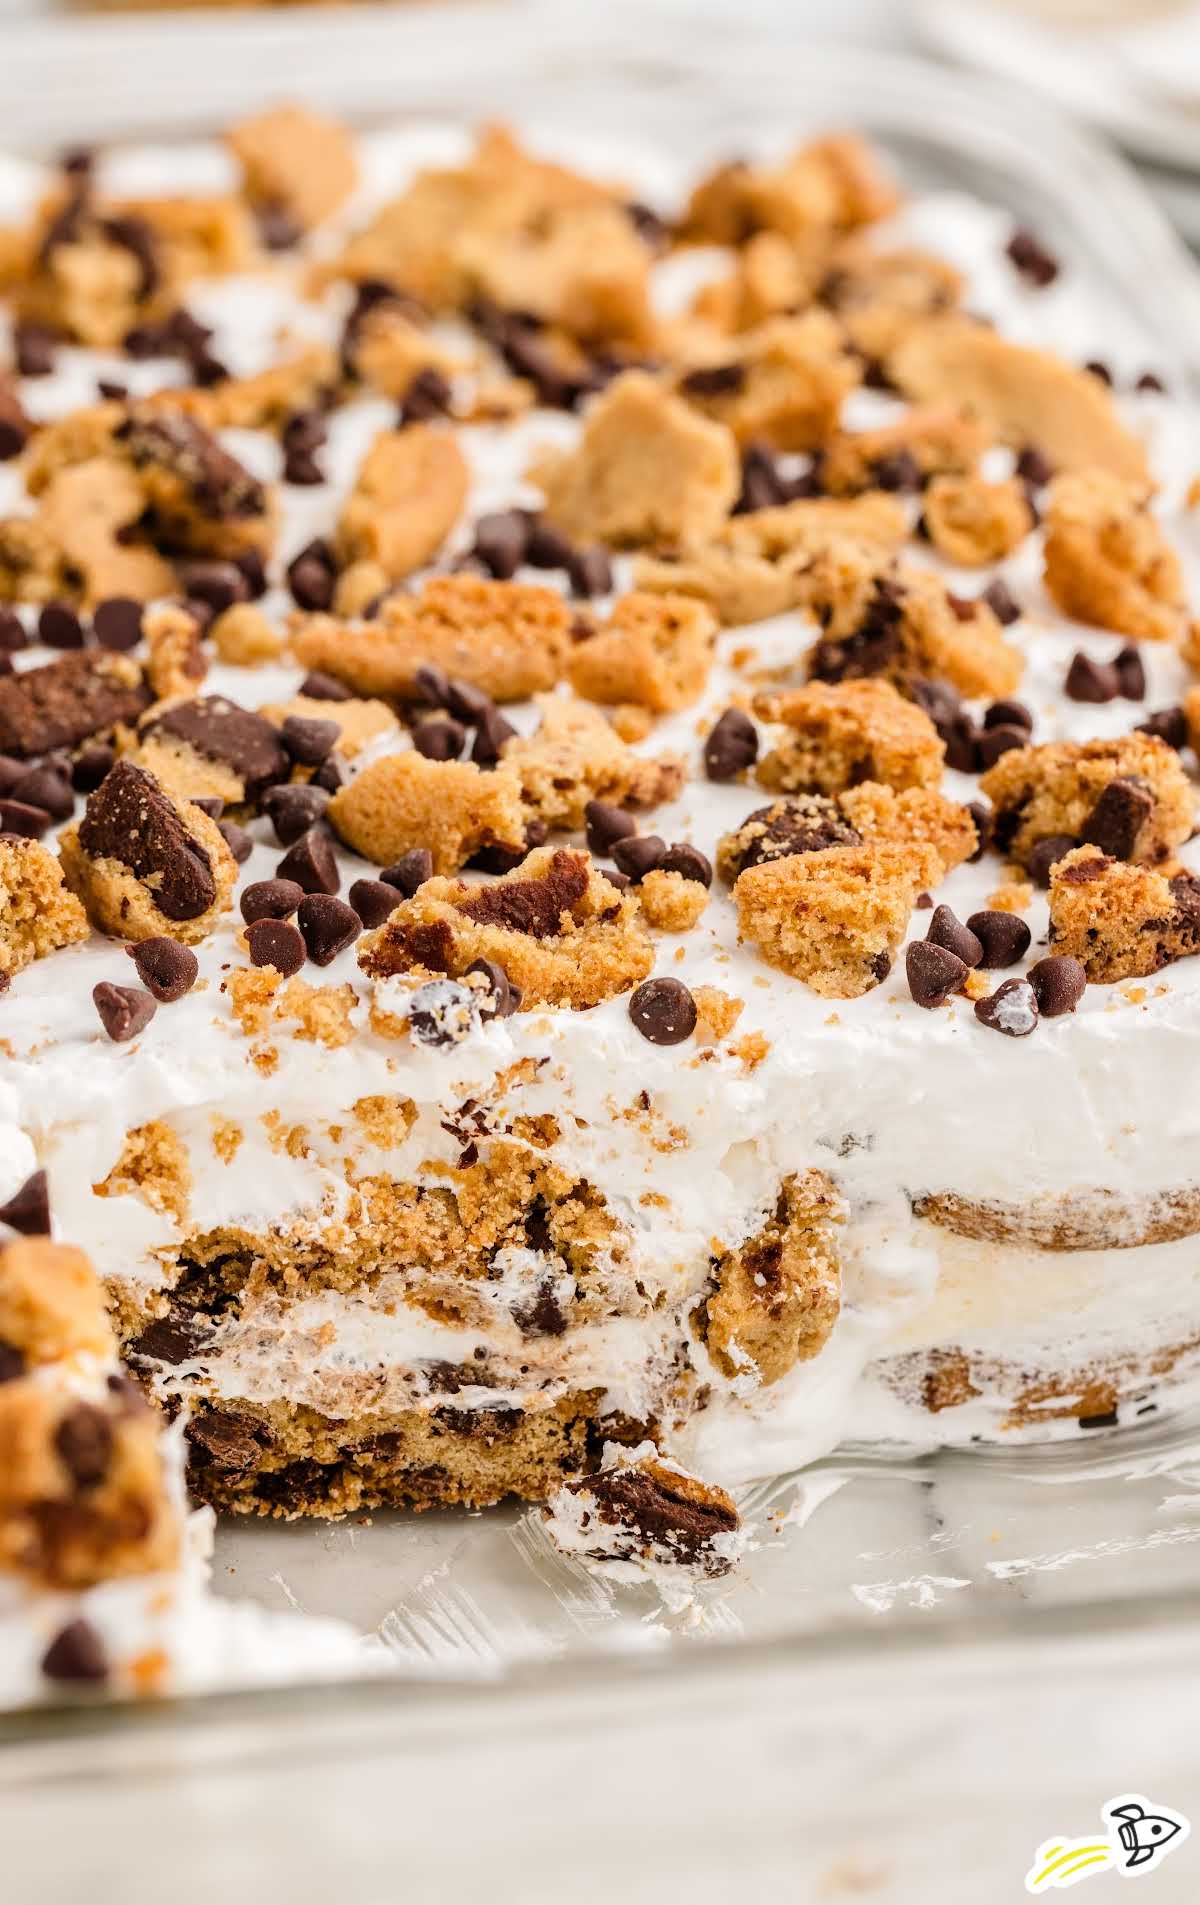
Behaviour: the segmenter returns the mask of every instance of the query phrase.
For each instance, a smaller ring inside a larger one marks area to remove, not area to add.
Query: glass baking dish
[[[1183,1618],[1200,1587],[1200,1419],[1180,1417],[1049,1447],[914,1455],[851,1448],[803,1473],[754,1488],[744,1502],[759,1544],[733,1580],[682,1614],[664,1610],[650,1591],[614,1590],[552,1554],[530,1513],[376,1515],[369,1525],[235,1522],[217,1536],[216,1590],[349,1619],[378,1640],[403,1681],[406,1720],[505,1689],[558,1698],[607,1673],[665,1675],[721,1660],[815,1666],[830,1649],[886,1673],[890,1644],[905,1658],[957,1635],[1000,1646],[1040,1632],[1080,1634]],[[1137,328],[1180,403],[1194,400],[1200,332],[1200,282],[1189,259],[1125,165],[1090,137],[982,83],[914,61],[813,44],[781,53],[765,42],[729,45],[700,9],[685,45],[678,15],[614,6],[587,22],[539,7],[445,7],[388,16],[387,44],[403,53],[386,75],[323,70],[324,25],[315,15],[287,24],[287,58],[253,94],[298,94],[369,121],[387,109],[395,120],[466,123],[502,115],[547,144],[624,141],[637,156],[660,154],[664,194],[688,171],[737,152],[774,149],[827,127],[854,124],[879,141],[908,185],[963,187],[1005,207],[1093,277],[1108,306]],[[187,56],[190,95],[214,125],[250,100],[229,48],[254,45],[254,17],[232,16],[229,43],[162,18],[81,23],[78,47],[100,49],[110,27],[119,34],[120,59],[95,53],[115,88],[76,138],[123,122],[146,134],[161,124],[164,101],[147,94],[146,75]],[[119,1723],[122,1752],[149,1770],[164,1734],[202,1721],[205,1701],[107,1715],[96,1707],[0,1717],[0,1742],[24,1742],[23,1767]],[[392,1682],[305,1694],[221,1696],[219,1731],[264,1730],[281,1752],[306,1735],[303,1713],[377,1714]],[[29,100],[15,101],[44,26],[6,30],[18,56],[0,66],[0,127],[30,127]],[[260,31],[280,47],[276,17]],[[76,24],[56,22],[61,46]]]

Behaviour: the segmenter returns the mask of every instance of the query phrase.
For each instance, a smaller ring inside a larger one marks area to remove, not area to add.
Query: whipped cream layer
[[[533,1011],[477,1027],[459,1047],[437,1051],[379,1036],[368,1025],[369,995],[351,948],[315,979],[355,985],[354,1040],[337,1050],[279,1035],[270,1078],[251,1065],[220,980],[243,960],[234,917],[198,948],[201,981],[127,1046],[108,1042],[90,1000],[94,985],[133,977],[122,946],[97,938],[23,971],[5,1000],[0,1079],[0,1199],[43,1163],[58,1234],[87,1246],[105,1277],[151,1295],[169,1279],[186,1236],[227,1227],[260,1236],[331,1225],[346,1211],[346,1165],[406,1178],[461,1153],[445,1115],[469,1098],[494,1108],[497,1129],[509,1113],[558,1119],[554,1162],[595,1188],[630,1236],[629,1277],[661,1302],[653,1319],[625,1314],[548,1349],[534,1374],[455,1406],[533,1399],[540,1383],[600,1385],[621,1409],[654,1393],[718,1246],[733,1248],[760,1228],[787,1174],[817,1167],[835,1177],[848,1209],[844,1311],[825,1350],[755,1399],[739,1393],[689,1345],[713,1400],[674,1437],[683,1458],[723,1480],[790,1467],[821,1453],[864,1420],[864,1369],[906,1342],[942,1342],[952,1323],[939,1309],[947,1246],[912,1218],[912,1199],[947,1190],[966,1200],[1028,1204],[1102,1189],[1135,1204],[1197,1181],[1200,961],[1186,961],[1137,986],[1089,987],[1077,1011],[1018,1041],[994,1036],[964,1004],[920,1012],[907,995],[901,954],[889,979],[859,1000],[824,1000],[739,946],[730,895],[718,888],[698,928],[660,937],[656,970],[742,999],[738,1036],[761,1033],[766,1055],[753,1070],[727,1051],[648,1045],[619,997],[587,1012]],[[432,1324],[412,1307],[318,1296],[222,1325],[214,1356],[190,1372],[219,1396],[283,1396],[327,1408],[338,1371],[378,1367],[397,1394],[411,1388],[413,1367],[493,1339]],[[968,275],[968,302],[1016,338],[1050,345],[1076,361],[1103,355],[1124,388],[1156,358],[1098,286],[1067,270],[1048,291],[1026,288],[1004,256],[1009,216],[951,193],[920,199],[877,235],[929,244]],[[943,573],[965,595],[1002,573],[1024,612],[1007,637],[1026,657],[1021,695],[1035,714],[1035,741],[1114,735],[1180,695],[1187,674],[1176,653],[1145,643],[1146,704],[1075,705],[1060,690],[1074,649],[1107,660],[1121,638],[1066,622],[1044,594],[1037,534],[996,571]],[[745,677],[731,662],[799,667],[817,631],[799,613],[723,633],[703,705],[661,721],[643,751],[682,753],[694,777],[647,825],[706,851],[769,797],[752,786],[708,783],[698,760],[704,735]],[[321,311],[298,299],[282,266],[276,279],[199,285],[187,303],[215,332],[214,351],[240,374],[273,360],[279,329],[335,340],[346,303],[335,295]],[[534,449],[575,439],[577,420],[538,412],[519,424],[461,430],[474,481],[468,510],[448,554],[469,546],[469,524],[483,510],[539,500],[524,478]],[[283,562],[331,523],[375,432],[394,418],[393,405],[366,396],[331,414],[322,488],[281,488]],[[1124,400],[1128,421],[1147,441],[1162,484],[1160,506],[1193,584],[1200,574],[1200,540],[1183,500],[1194,467],[1195,413],[1178,399],[1142,393]],[[1014,1288],[1027,1278],[1043,1355],[1071,1367],[1089,1337],[1090,1303],[1072,1258],[1028,1251],[1003,1264]],[[185,1148],[192,1190],[186,1224],[132,1194],[97,1196],[131,1129],[161,1118]],[[63,349],[54,375],[27,386],[32,414],[51,419],[90,399],[97,375],[119,377],[136,396],[176,373],[109,354]],[[115,154],[102,177],[114,190],[218,189],[230,179],[224,154],[203,148]],[[418,165],[459,156],[458,135],[425,131],[365,139],[367,180],[345,223],[400,188]],[[330,1133],[366,1095],[411,1098],[418,1122],[395,1151]],[[1158,1277],[1177,1289],[1187,1244],[1126,1254],[1130,1336],[1159,1308]],[[204,688],[254,707],[294,694],[303,672],[285,664],[244,671],[214,664]],[[961,917],[984,905],[1004,873],[991,854],[953,873],[936,894]],[[718,261],[701,252],[661,267],[662,308],[676,308]],[[279,446],[258,433],[227,432],[228,446],[264,479],[280,477]],[[17,214],[44,183],[32,168],[0,171],[1,200]],[[950,1281],[987,1283],[1004,1252],[971,1243]],[[282,851],[262,819],[243,882],[273,876]],[[860,391],[846,408],[849,427],[870,427],[896,413],[889,398]],[[272,1141],[264,1116],[306,1130],[308,1154],[295,1157]],[[677,199],[683,179],[661,163],[638,182],[665,203]],[[0,511],[25,508],[15,468],[0,465]],[[243,1136],[228,1162],[213,1147],[215,1123],[233,1120]],[[1033,960],[1045,949],[1046,907],[1039,897],[1028,910]],[[1110,1290],[1100,1278],[1096,1340],[1108,1340]],[[375,869],[342,852],[343,886]],[[946,791],[973,799],[976,780],[948,773]],[[1008,1317],[977,1322],[982,1338],[1005,1338]],[[527,1059],[533,1075],[517,1088],[496,1085]],[[532,708],[505,710],[524,733],[537,726]],[[618,150],[603,165],[630,175],[639,168]],[[276,588],[262,606],[282,617],[290,602]],[[34,647],[15,658],[20,669],[48,658]]]

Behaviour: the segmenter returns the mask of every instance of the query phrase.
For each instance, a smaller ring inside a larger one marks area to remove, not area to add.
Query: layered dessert
[[[0,1218],[18,1236],[88,1253],[124,1371],[183,1454],[191,1497],[222,1510],[288,1517],[519,1499],[545,1504],[566,1546],[625,1567],[729,1565],[739,1541],[730,1487],[807,1463],[847,1438],[929,1444],[1066,1434],[1131,1421],[1189,1393],[1200,1334],[1191,1066],[1199,1025],[1200,886],[1191,869],[1200,640],[1189,614],[1191,415],[1148,348],[1084,275],[1002,211],[947,193],[906,202],[882,159],[849,134],[665,184],[584,171],[503,131],[366,137],[292,107],[234,126],[221,146],[71,155],[57,171],[11,164],[0,179],[8,367],[0,377],[0,972],[4,975]],[[5,1347],[3,1403],[24,1420],[45,1387],[19,1342]]]

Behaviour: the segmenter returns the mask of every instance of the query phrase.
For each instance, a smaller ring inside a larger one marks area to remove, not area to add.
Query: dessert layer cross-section
[[[294,107],[236,125],[221,145],[72,155],[58,168],[5,169],[0,284],[7,318],[0,384],[0,1215],[13,1232],[89,1253],[128,1376],[173,1427],[194,1496],[221,1508],[286,1516],[517,1498],[554,1503],[550,1524],[622,1563],[726,1565],[737,1544],[729,1485],[803,1464],[846,1438],[965,1442],[1134,1420],[1195,1382],[1200,1325],[1194,1092],[1200,900],[1191,840],[1200,718],[1193,416],[1148,345],[1077,266],[1000,210],[949,193],[906,199],[881,156],[841,132],[648,189],[628,152],[593,174],[492,127],[473,139],[407,132],[364,138]],[[29,1381],[22,1342],[2,1340],[0,1378],[38,1491],[60,1401]],[[124,1380],[90,1408],[131,1476],[157,1445]],[[89,1528],[51,1515],[67,1570]],[[0,1552],[23,1540],[24,1495],[0,1519]]]

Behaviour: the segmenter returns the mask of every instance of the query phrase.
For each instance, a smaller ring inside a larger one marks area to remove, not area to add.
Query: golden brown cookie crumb
[[[358,184],[358,167],[353,137],[342,125],[297,105],[284,105],[239,122],[227,131],[226,141],[243,170],[246,195],[256,205],[285,211],[305,230],[336,212]]]
[[[206,674],[207,666],[196,618],[180,604],[163,603],[149,609],[143,619],[143,633],[147,648],[146,677],[156,697],[162,699],[192,695]]]
[[[181,1227],[187,1220],[192,1186],[192,1179],[186,1146],[176,1131],[162,1120],[155,1120],[128,1131],[118,1160],[106,1177],[92,1187],[93,1194],[102,1198],[125,1195],[137,1195],[151,1210],[171,1216]]]
[[[898,792],[883,784],[863,783],[842,793],[838,804],[847,821],[870,842],[933,851],[940,868],[939,881],[970,857],[979,843],[976,822],[966,806],[934,788],[909,788]]]
[[[593,636],[577,644],[571,653],[567,673],[577,693],[596,702],[640,704],[654,713],[672,712],[696,702],[704,691],[713,657],[717,623],[708,609],[688,596],[634,592],[619,598],[609,619]]]
[[[821,487],[831,497],[853,497],[879,488],[885,481],[918,489],[939,475],[967,476],[973,474],[988,443],[988,434],[980,423],[953,407],[936,405],[910,409],[894,422],[868,430],[837,432],[823,448],[820,467]]]
[[[454,527],[465,504],[469,480],[467,465],[453,433],[445,427],[415,424],[404,429],[379,433],[363,461],[353,490],[342,509],[336,540],[339,557],[347,564],[367,560],[377,564],[393,582],[401,580],[431,560]]]
[[[784,739],[760,760],[755,774],[761,785],[774,791],[836,793],[866,780],[901,788],[930,785],[940,780],[946,751],[930,718],[885,680],[861,679],[828,684],[818,681],[779,697],[763,696],[754,709],[764,719],[781,723],[788,731]]]
[[[40,957],[62,947],[88,938],[88,919],[82,904],[64,881],[62,868],[52,852],[40,842],[8,834],[0,837],[0,971],[9,978]]]
[[[516,776],[524,803],[549,826],[576,832],[584,826],[586,803],[592,799],[637,809],[652,808],[676,797],[685,783],[685,767],[673,756],[643,757],[631,751],[596,707],[558,694],[536,697],[541,714],[540,727],[530,738],[514,737],[503,748],[503,770]]]
[[[1148,512],[1146,490],[1097,469],[1060,477],[1051,485],[1047,502],[1044,559],[1046,588],[1064,614],[1141,639],[1173,641],[1181,637],[1186,595],[1180,562],[1157,520]]]
[[[828,234],[875,222],[895,209],[898,202],[896,188],[865,141],[852,134],[833,134],[805,145],[780,164],[772,166],[735,161],[721,166],[693,189],[683,220],[683,233],[691,239],[736,246],[760,231],[773,231],[797,241],[815,231]]]
[[[219,615],[212,625],[210,632],[218,658],[227,665],[250,667],[279,659],[283,654],[285,643],[283,636],[254,603],[239,603],[232,606]]]
[[[100,1283],[84,1252],[43,1239],[18,1238],[0,1250],[0,1343],[19,1356],[26,1369],[81,1354],[106,1359],[116,1352]]]
[[[924,489],[923,520],[933,547],[949,561],[963,567],[984,566],[996,563],[1012,552],[1033,528],[1033,515],[1022,484],[1017,478],[991,483],[976,475],[936,475]]]
[[[617,547],[701,538],[711,534],[727,516],[737,496],[740,482],[739,461],[733,434],[722,425],[707,421],[648,373],[633,370],[616,378],[589,410],[577,448],[544,458],[533,475],[545,492],[547,517],[568,536],[587,542],[598,541]]]
[[[744,1009],[745,1001],[712,986],[702,985],[691,988],[697,1011],[696,1039],[702,1046],[719,1043],[728,1037],[736,1025]]]
[[[815,307],[800,316],[778,316],[731,342],[718,338],[702,358],[679,373],[674,384],[678,394],[711,419],[730,428],[740,443],[762,442],[784,452],[808,452],[821,446],[836,426],[845,396],[861,381],[861,363],[846,347],[844,330],[827,312]]]
[[[636,899],[615,889],[581,852],[545,847],[529,855],[515,871],[484,887],[440,878],[429,881],[382,926],[362,939],[358,962],[370,978],[425,971],[459,977],[479,958],[495,960],[521,992],[523,1010],[542,1004],[585,1009],[631,988],[647,975],[653,966],[653,949],[640,924]]]
[[[996,841],[1021,865],[1028,868],[1039,841],[1063,837],[1094,844],[1117,858],[1152,863],[1163,859],[1191,835],[1194,804],[1192,788],[1175,752],[1155,736],[1135,733],[1115,739],[1078,743],[1059,742],[1011,750],[981,777],[980,790],[994,804]]]
[[[708,889],[699,881],[686,879],[678,872],[656,869],[646,874],[637,889],[643,915],[649,925],[660,930],[680,933],[688,930],[698,922],[708,902]]]
[[[748,867],[738,878],[734,891],[741,937],[755,944],[767,962],[802,980],[823,996],[852,999],[886,979],[902,940],[918,893],[937,884],[941,862],[930,847],[865,844],[804,853]]]
[[[829,1339],[841,1308],[841,1267],[835,1232],[843,1216],[832,1181],[821,1171],[810,1171],[785,1180],[774,1212],[759,1232],[736,1250],[720,1255],[714,1266],[715,1287],[701,1311],[700,1334],[716,1366],[728,1379],[746,1378],[764,1386],[778,1381],[796,1365],[817,1355]]]
[[[306,667],[327,672],[363,697],[411,698],[418,669],[428,664],[481,689],[498,701],[519,700],[553,687],[563,674],[570,644],[571,610],[559,592],[543,587],[457,575],[434,577],[416,595],[389,597],[376,620],[362,627],[342,625],[329,616],[311,616],[297,630],[292,643],[295,656]]]
[[[1107,856],[1098,847],[1085,845],[1067,854],[1052,867],[1050,878],[1050,936],[1053,953],[1077,957],[1091,982],[1104,984],[1151,975],[1172,961],[1200,951],[1200,884],[1190,874],[1174,877],[1142,865],[1131,865]]]
[[[384,867],[412,848],[428,847],[438,874],[454,873],[483,847],[498,846],[519,852],[525,841],[525,815],[517,779],[505,771],[485,772],[472,763],[430,760],[413,750],[372,761],[332,798],[326,814],[339,836],[365,857]]]

